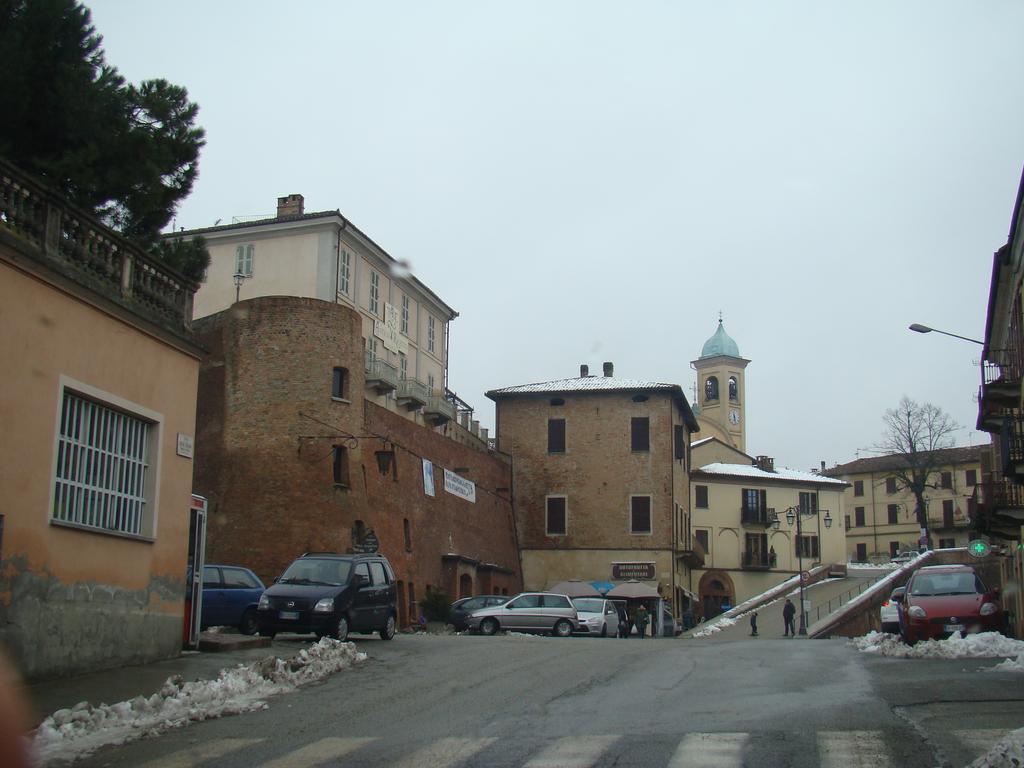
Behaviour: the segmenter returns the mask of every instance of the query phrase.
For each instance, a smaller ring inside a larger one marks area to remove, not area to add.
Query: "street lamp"
[[[982,341],[952,333],[932,328],[915,322],[908,327],[912,331],[924,334],[934,332],[953,337],[981,345],[985,344]]]
[[[243,281],[249,276],[239,272],[233,275],[233,279],[236,290],[236,299],[235,303],[238,303],[239,299],[240,287]]]
[[[799,587],[800,615],[799,634],[804,637],[807,633],[807,617],[804,608],[804,573],[802,565],[803,553],[802,530],[802,518],[815,516],[819,515],[819,510],[808,506],[796,505],[786,509],[783,513],[789,526],[796,522],[797,549],[799,568]],[[827,530],[831,527],[833,520],[828,510],[823,510],[822,520]],[[772,530],[778,530],[782,521],[778,514],[773,514],[771,520]]]

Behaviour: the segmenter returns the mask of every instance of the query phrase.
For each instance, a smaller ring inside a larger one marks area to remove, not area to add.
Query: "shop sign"
[[[655,579],[656,575],[655,562],[621,562],[612,564],[612,580],[619,581],[633,580],[642,581],[651,581]]]

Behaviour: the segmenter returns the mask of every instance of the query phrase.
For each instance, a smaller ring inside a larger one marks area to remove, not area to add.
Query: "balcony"
[[[365,386],[374,390],[379,394],[383,394],[396,390],[399,382],[398,374],[396,368],[384,360],[375,357],[367,351],[365,358]]]
[[[696,538],[692,538],[675,556],[691,568],[702,568],[705,563],[706,553],[702,545]]]
[[[976,486],[971,502],[973,527],[982,532],[1001,538],[1006,537],[1018,541],[1020,527],[1024,522],[1024,486],[1000,479],[993,479]]]
[[[446,423],[455,419],[456,414],[454,404],[444,397],[440,395],[430,395],[423,410],[424,417],[431,423],[435,425],[440,425]]]
[[[1003,476],[1012,480],[1024,481],[1024,420],[1020,411],[1014,411],[1012,416],[1004,417],[999,433],[998,442],[1000,450],[1000,467]]]
[[[741,525],[767,527],[771,525],[775,511],[773,508],[749,507],[745,506],[741,508]]]
[[[426,405],[430,397],[428,387],[417,379],[402,379],[399,383],[397,397],[398,404],[404,406],[410,411],[416,410]]]
[[[742,553],[742,568],[746,570],[769,570],[771,567],[769,552],[754,550],[752,551],[746,551]]]

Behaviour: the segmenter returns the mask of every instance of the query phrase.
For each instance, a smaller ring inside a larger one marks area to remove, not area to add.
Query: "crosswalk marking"
[[[567,737],[560,739],[525,764],[524,768],[590,768],[606,749],[610,747],[622,737],[618,735],[599,734],[587,736]]]
[[[742,765],[742,754],[749,734],[741,733],[689,733],[683,738],[668,764],[670,768],[731,768]]]
[[[427,765],[433,768],[447,768],[464,761],[496,742],[497,738],[461,738],[451,737],[441,739],[417,751],[406,758],[395,764],[396,768],[422,768]]]
[[[144,768],[191,768],[203,761],[217,758],[230,753],[261,742],[261,739],[249,739],[227,738],[213,741],[185,749],[167,756],[145,764]]]
[[[874,731],[829,731],[817,733],[819,764],[823,768],[876,768],[891,764],[890,754],[880,732]]]
[[[306,745],[283,756],[261,764],[262,768],[301,768],[318,765],[341,757],[359,749],[376,740],[375,738],[349,738],[327,737]]]

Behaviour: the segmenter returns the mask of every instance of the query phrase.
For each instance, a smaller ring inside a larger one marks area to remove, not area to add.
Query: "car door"
[[[568,597],[561,595],[547,594],[541,596],[541,609],[538,614],[535,629],[545,631],[550,631],[558,621],[565,619],[571,622],[573,630],[578,629],[578,619],[576,611]]]
[[[365,562],[360,562],[355,565],[352,579],[353,601],[351,613],[352,629],[359,631],[364,631],[372,625],[374,608],[374,589],[370,576],[369,565]]]
[[[538,620],[537,615],[540,605],[540,596],[535,594],[526,594],[516,598],[509,603],[504,610],[501,619],[502,625],[506,628],[512,630],[520,630],[532,628]]]
[[[204,628],[212,626],[219,626],[223,624],[225,598],[220,568],[213,566],[204,566],[202,579],[203,599],[201,618],[201,626]]]
[[[388,579],[382,561],[370,561],[369,566],[372,588],[372,628],[376,630],[385,626],[390,609],[389,592],[390,583]]]
[[[241,621],[242,615],[247,608],[256,604],[263,590],[263,586],[251,572],[244,568],[228,567],[221,567],[224,597],[222,622],[226,625],[233,626],[238,626]]]

